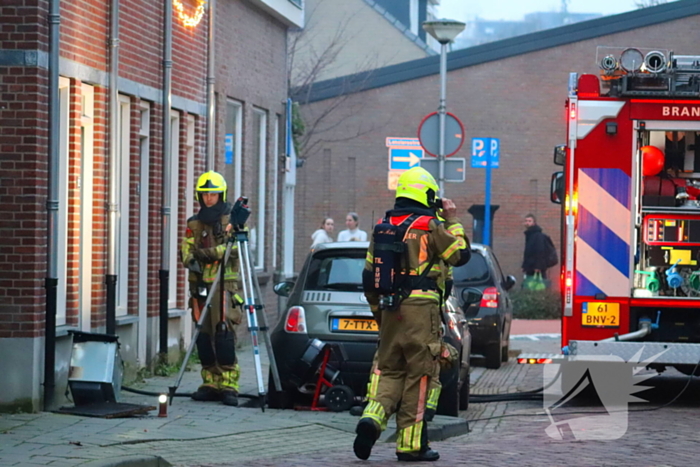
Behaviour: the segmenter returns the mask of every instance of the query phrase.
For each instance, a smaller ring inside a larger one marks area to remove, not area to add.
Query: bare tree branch
[[[634,5],[639,9],[644,8],[651,7],[667,3],[668,0],[635,0]]]
[[[315,154],[319,145],[335,142],[351,140],[375,130],[377,128],[363,128],[361,124],[341,136],[330,137],[330,133],[347,123],[356,114],[355,110],[367,103],[358,101],[356,93],[365,89],[373,70],[381,66],[377,54],[365,54],[362,59],[354,65],[354,69],[341,84],[341,91],[338,96],[327,100],[317,105],[309,106],[316,84],[324,79],[339,64],[338,59],[340,54],[354,39],[350,24],[360,10],[343,18],[342,22],[335,27],[330,40],[321,37],[322,32],[315,28],[316,23],[311,19],[318,14],[318,9],[322,2],[331,0],[320,0],[307,16],[307,28],[290,33],[291,38],[288,44],[288,81],[291,89],[295,89],[295,100],[303,109],[303,134],[295,136],[295,141],[298,157],[305,159]],[[349,100],[351,94],[354,98]]]

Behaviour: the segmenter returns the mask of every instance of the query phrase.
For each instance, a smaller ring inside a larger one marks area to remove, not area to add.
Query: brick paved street
[[[0,416],[0,466],[48,465],[53,466],[162,466],[166,465],[207,466],[286,466],[395,465],[394,442],[386,442],[387,435],[378,442],[369,461],[358,461],[352,453],[353,431],[357,419],[347,414],[269,410],[263,413],[258,408],[229,408],[216,403],[199,403],[179,397],[170,408],[168,418],[158,418],[153,411],[149,416],[121,419],[97,419],[47,413],[6,415]],[[697,415],[700,410],[700,379],[695,378],[682,397],[671,406],[652,411],[648,409],[667,403],[683,389],[689,379],[672,369],[654,379],[657,388],[642,393],[652,403],[634,405],[630,414],[628,432],[618,441],[576,441],[570,433],[561,441],[549,438],[544,430],[551,424],[539,401],[507,401],[471,404],[461,417],[470,421],[471,433],[431,444],[442,454],[440,465],[517,466],[565,465],[570,466],[632,466],[693,465],[697,443]],[[472,394],[481,395],[532,390],[542,386],[542,365],[516,365],[514,358],[499,370],[485,370],[475,357],[472,369]],[[544,332],[511,338],[511,352],[540,353],[557,352],[559,339]],[[241,362],[244,367],[241,390],[255,394],[255,374],[250,366],[250,355],[242,351]],[[161,391],[172,383],[172,378],[151,378],[142,388]],[[198,385],[198,373],[186,372],[181,391],[190,391]],[[600,411],[587,400],[566,408],[565,412]],[[152,397],[125,394],[128,402],[153,403]],[[450,418],[442,418],[433,424],[433,431]]]
[[[466,435],[430,444],[441,453],[440,465],[501,466],[679,466],[696,465],[698,413],[700,409],[700,401],[694,398],[700,391],[700,381],[694,380],[683,397],[675,405],[657,410],[648,410],[669,401],[683,388],[688,378],[677,373],[659,378],[660,389],[654,392],[651,404],[636,404],[630,410],[628,431],[621,439],[614,441],[580,441],[570,437],[560,441],[549,438],[545,432],[551,421],[542,411],[541,402],[504,402],[473,405],[463,416],[471,420],[472,432]],[[301,456],[288,455],[241,463],[237,460],[226,465],[245,465],[250,467],[356,465],[381,466],[396,465],[393,443],[377,444],[369,461],[360,461],[352,454],[352,442],[354,438],[350,435],[338,439],[339,443],[336,447]],[[514,363],[504,368],[514,377],[534,378],[536,366],[528,366],[528,371],[514,370]],[[567,409],[572,412],[591,412],[599,409],[580,406]],[[487,371],[482,378],[498,373]],[[505,418],[486,419],[505,414]]]

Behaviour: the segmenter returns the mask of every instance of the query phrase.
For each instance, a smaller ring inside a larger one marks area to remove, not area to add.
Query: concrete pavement
[[[341,452],[353,459],[351,449],[357,418],[345,413],[267,410],[263,412],[257,407],[228,407],[216,402],[203,403],[177,397],[169,408],[168,418],[158,418],[156,410],[145,416],[117,419],[90,418],[52,413],[0,415],[0,466],[144,466],[221,464],[242,465],[266,465],[252,463],[274,458],[274,465],[283,465],[287,458],[305,459],[314,452]],[[538,367],[516,365],[512,361],[496,372],[473,365],[471,376],[472,393],[481,394],[532,389],[541,385],[541,374]],[[518,408],[516,403],[472,404],[461,418],[437,417],[430,425],[430,440],[437,441],[465,434],[467,430],[466,419],[487,419],[473,425],[471,436],[495,431],[502,420],[490,418]],[[257,394],[257,385],[250,348],[238,352],[242,370],[241,393]],[[526,351],[557,351],[558,339],[543,341],[514,341],[510,349]],[[137,386],[142,390],[165,393],[175,378],[154,377]],[[198,371],[185,372],[179,392],[193,392],[200,383]],[[122,402],[157,405],[156,396],[143,396],[122,391]],[[396,429],[392,419],[381,441],[389,441]],[[393,454],[393,443],[387,442],[379,449]],[[241,399],[242,405],[250,405],[256,401]],[[262,371],[266,382],[268,369],[265,364]],[[533,326],[535,332],[545,328]],[[262,350],[264,363],[268,359]]]
[[[30,466],[39,465],[62,466],[145,466],[176,465],[190,465],[207,462],[216,463],[303,453],[323,449],[335,449],[353,435],[357,418],[347,413],[317,412],[267,409],[264,413],[257,407],[228,407],[216,402],[195,402],[188,398],[175,398],[166,418],[158,418],[156,410],[145,416],[115,419],[92,418],[51,413],[0,415],[0,466]],[[430,427],[433,439],[441,439],[466,433],[468,428],[465,419],[437,416]],[[238,353],[242,370],[241,393],[258,394],[251,350],[246,348]],[[137,387],[142,390],[165,393],[175,378],[153,377]],[[191,371],[185,373],[179,392],[193,392],[200,383],[199,372]],[[156,397],[133,394],[123,391],[120,402],[157,405]],[[387,441],[395,434],[395,424],[392,419],[381,440]],[[242,405],[252,405],[256,401],[241,399]],[[266,364],[262,370],[266,384],[268,371]],[[291,442],[269,442],[272,440],[287,440]]]

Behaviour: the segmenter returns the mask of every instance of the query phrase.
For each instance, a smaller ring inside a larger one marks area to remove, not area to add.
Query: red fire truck
[[[562,352],[583,359],[587,356],[613,355],[624,359],[656,357],[652,366],[660,370],[672,366],[687,374],[697,369],[700,358],[700,56],[676,55],[671,51],[599,47],[597,53],[600,75],[570,73],[567,106],[567,144],[555,148],[554,161],[565,169],[552,176],[551,201],[562,204],[562,239],[561,284],[563,308],[562,319]]]

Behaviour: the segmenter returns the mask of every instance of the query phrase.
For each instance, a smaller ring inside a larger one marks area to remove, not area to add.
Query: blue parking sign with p
[[[498,138],[472,138],[471,168],[479,168],[486,167],[488,158],[490,158],[491,164],[490,163],[491,168],[499,168],[499,156],[500,142]]]

